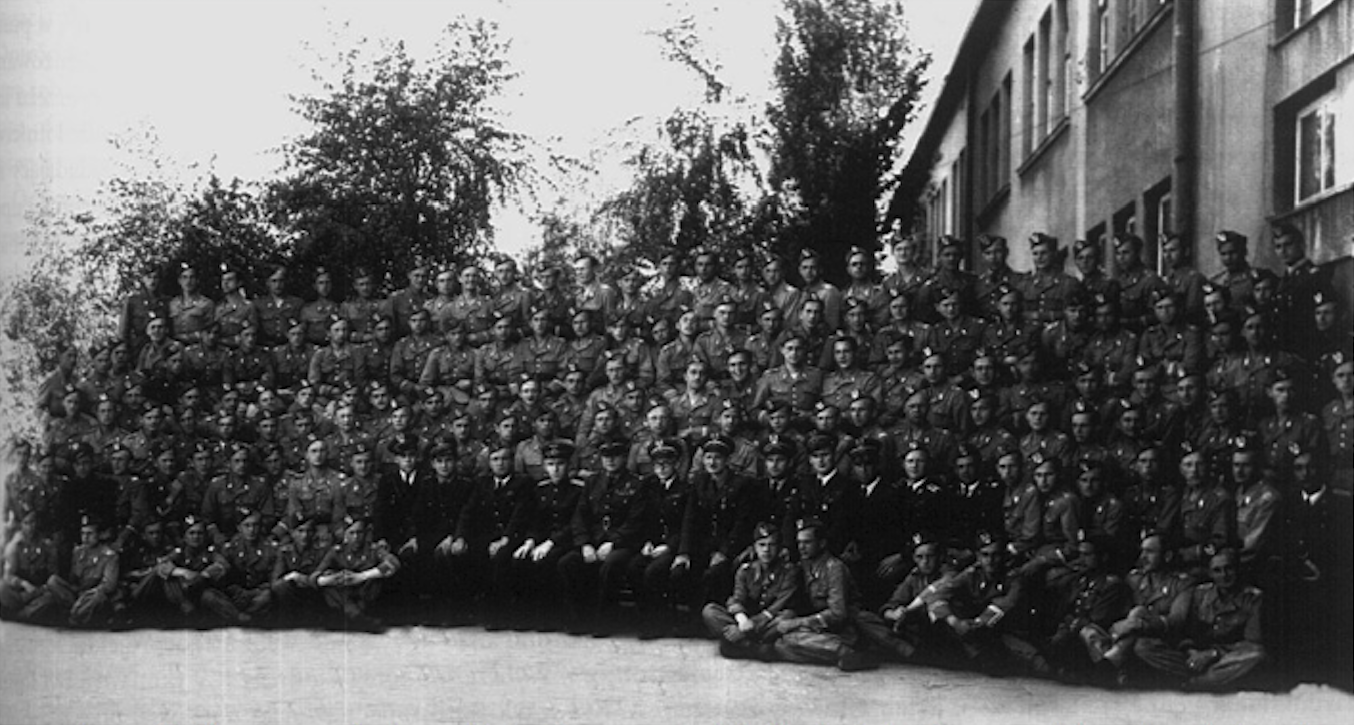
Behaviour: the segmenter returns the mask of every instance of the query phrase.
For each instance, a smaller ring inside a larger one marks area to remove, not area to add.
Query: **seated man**
[[[1126,581],[1133,595],[1133,605],[1128,614],[1110,627],[1108,639],[1099,638],[1091,643],[1090,657],[1094,660],[1102,657],[1116,669],[1116,678],[1120,684],[1125,681],[1127,672],[1125,668],[1139,638],[1145,636],[1160,636],[1166,632],[1168,615],[1175,600],[1194,585],[1194,579],[1187,574],[1177,571],[1171,566],[1171,552],[1167,550],[1164,536],[1152,532],[1141,540],[1139,566],[1128,573]]]
[[[769,659],[775,657],[771,643],[779,636],[777,625],[794,614],[789,606],[800,591],[800,571],[787,556],[782,556],[778,528],[764,521],[755,527],[754,540],[755,559],[741,565],[735,574],[734,590],[726,605],[708,603],[701,614],[710,633],[720,639],[719,652],[723,657]]]
[[[40,535],[38,528],[39,515],[37,509],[29,509],[22,517],[19,530],[4,547],[4,562],[3,575],[0,579],[0,616],[25,621],[31,619],[43,603],[44,586],[57,571],[58,563],[58,550],[51,540]]]
[[[100,540],[100,525],[86,515],[80,522],[80,542],[72,552],[68,577],[53,575],[48,579],[44,593],[28,606],[36,619],[49,612],[58,611],[67,615],[70,625],[86,626],[100,617],[106,618],[110,612],[119,579],[118,554]]]
[[[366,614],[367,610],[380,594],[382,580],[392,576],[399,568],[399,560],[383,542],[370,542],[368,523],[364,519],[348,520],[343,535],[342,543],[328,552],[317,568],[316,585],[323,591],[326,604],[341,613],[346,625],[361,629],[378,630],[383,626],[380,621]]]
[[[903,661],[913,660],[919,648],[935,653],[942,643],[939,634],[940,625],[928,617],[930,605],[934,603],[953,571],[944,571],[941,564],[946,550],[931,537],[918,534],[913,552],[914,568],[895,589],[878,613],[862,612],[856,619],[863,638],[873,645]]]
[[[1029,610],[1025,579],[1018,571],[1010,566],[1006,538],[1000,533],[981,532],[976,543],[978,562],[958,574],[944,588],[930,608],[931,618],[948,626],[966,658],[975,666],[988,672],[1003,672],[1018,668],[1041,674],[1050,672],[1046,660],[1028,640]]]
[[[844,672],[871,668],[875,664],[855,649],[856,635],[854,624],[859,598],[846,565],[828,551],[821,531],[823,524],[815,519],[807,519],[799,524],[796,540],[801,559],[800,566],[805,585],[801,605],[806,616],[781,618],[775,627],[782,635],[773,645],[778,658],[793,662],[834,664]]]
[[[1209,571],[1212,580],[1179,595],[1174,602],[1168,617],[1165,637],[1139,638],[1133,652],[1147,665],[1188,687],[1203,689],[1220,689],[1236,682],[1251,672],[1266,659],[1266,651],[1261,638],[1261,592],[1257,588],[1240,585],[1238,576],[1239,556],[1235,549],[1227,548],[1210,558]]]

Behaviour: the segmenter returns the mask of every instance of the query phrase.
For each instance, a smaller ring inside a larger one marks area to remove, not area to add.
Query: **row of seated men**
[[[475,605],[498,628],[505,617],[607,634],[623,620],[620,599],[631,596],[652,623],[669,624],[701,607],[725,654],[833,663],[848,670],[871,665],[874,654],[946,663],[962,652],[986,668],[1019,663],[1033,673],[1085,677],[1096,661],[1106,682],[1120,682],[1141,664],[1206,685],[1227,685],[1263,658],[1261,630],[1278,639],[1285,671],[1316,677],[1342,652],[1322,626],[1338,626],[1339,617],[1311,618],[1323,606],[1335,613],[1349,586],[1338,559],[1347,545],[1307,452],[1268,468],[1254,439],[1237,440],[1225,475],[1213,476],[1202,452],[1187,452],[1178,464],[1184,489],[1147,458],[1127,504],[1105,489],[1104,465],[1087,460],[1068,473],[1057,459],[1034,455],[1028,477],[1018,449],[1001,453],[995,476],[949,484],[918,445],[903,456],[903,480],[881,475],[883,446],[866,437],[852,445],[839,469],[834,441],[815,434],[806,447],[811,476],[791,472],[797,446],[786,438],[761,447],[765,474],[754,479],[732,471],[733,440],[717,435],[700,447],[701,468],[682,474],[682,442],[663,438],[649,448],[652,473],[640,476],[626,468],[631,448],[619,440],[602,446],[598,471],[575,471],[571,444],[547,444],[541,480],[513,472],[514,451],[506,444],[489,448],[485,474],[463,477],[454,441],[439,442],[423,461],[417,441],[397,441],[393,466],[379,473],[371,510],[332,524],[325,514],[241,507],[233,520],[152,516],[135,525],[123,515],[80,514],[76,544],[42,526],[40,509],[28,509],[6,547],[2,606],[8,617],[79,624],[180,614],[234,622],[311,621],[323,601],[347,627],[380,628],[368,610],[386,588],[399,597]],[[1128,532],[1143,531],[1143,568],[1157,573],[1167,561],[1180,567],[1146,579],[1122,578],[1133,557]],[[1176,599],[1216,569],[1231,571],[1206,603]],[[92,448],[79,445],[64,494],[92,477]],[[953,594],[980,571],[977,593],[1010,599],[960,605],[936,592]],[[1300,493],[1301,504],[1282,508],[1273,481]],[[1258,523],[1236,505],[1253,498],[1269,505]],[[956,468],[960,477],[977,469],[977,455],[964,448]],[[1276,591],[1262,623],[1259,591],[1238,581]],[[945,627],[961,640],[942,646],[927,639]],[[762,616],[780,597],[771,585],[784,576],[791,595]],[[991,568],[990,542],[998,542],[1000,571]],[[764,589],[749,595],[750,576]],[[1148,542],[1160,560],[1148,564]],[[978,568],[964,566],[977,553]]]

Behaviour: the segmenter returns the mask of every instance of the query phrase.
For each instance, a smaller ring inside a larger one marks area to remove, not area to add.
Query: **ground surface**
[[[1283,695],[1251,692],[1220,696],[1158,692],[1112,692],[1023,679],[998,680],[974,674],[890,665],[872,672],[845,674],[826,668],[720,660],[712,643],[695,640],[592,639],[531,632],[486,632],[477,628],[403,627],[379,635],[318,631],[176,631],[84,632],[47,629],[0,622],[0,723],[328,723],[709,723],[1144,723],[1354,723],[1354,695],[1308,684]]]

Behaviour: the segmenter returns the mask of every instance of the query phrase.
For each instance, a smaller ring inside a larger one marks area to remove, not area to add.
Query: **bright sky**
[[[262,179],[271,175],[281,163],[273,148],[303,130],[286,95],[310,89],[311,46],[329,47],[334,27],[347,23],[350,36],[402,38],[415,55],[422,55],[454,12],[497,19],[504,37],[511,40],[510,63],[522,75],[502,104],[509,126],[545,142],[553,137],[558,151],[582,157],[613,129],[635,115],[656,118],[699,99],[701,89],[691,74],[661,57],[659,41],[646,32],[664,27],[686,6],[695,11],[734,91],[758,99],[766,96],[772,66],[775,0],[491,0],[354,2],[309,0],[266,1],[3,0],[0,13],[0,273],[14,274],[21,261],[23,217],[44,187],[59,197],[91,197],[101,182],[116,173],[118,155],[106,140],[130,129],[151,126],[159,133],[161,151],[180,165],[209,164],[224,178]],[[936,55],[930,94],[934,97],[976,0],[913,0],[905,4],[914,42]],[[499,220],[499,241],[512,252],[537,241],[521,216],[507,214]]]

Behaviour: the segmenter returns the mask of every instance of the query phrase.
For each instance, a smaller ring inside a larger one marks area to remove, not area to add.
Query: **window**
[[[1309,20],[1327,6],[1333,3],[1335,0],[1294,0],[1293,4],[1292,27],[1296,27]]]
[[[1050,76],[1050,46],[1052,18],[1050,10],[1044,14],[1039,26],[1038,37],[1037,60],[1038,102],[1035,110],[1036,116],[1036,124],[1041,139],[1049,134],[1052,126],[1050,112],[1052,106],[1051,97],[1053,90],[1052,80]]]
[[[999,121],[1000,138],[998,142],[998,168],[1000,177],[997,186],[998,190],[1008,183],[1011,171],[1010,163],[1011,155],[1010,151],[1012,131],[1011,102],[1013,80],[1012,75],[1008,72],[1002,83],[1001,94],[996,102],[997,114]],[[1002,108],[1006,108],[1005,113],[1001,113]]]
[[[987,108],[980,116],[978,124],[979,154],[976,164],[978,168],[977,199],[980,208],[1006,186],[1010,173],[1010,155],[1011,115],[1009,108],[1009,98],[1011,93],[1012,75],[1008,73],[997,91],[990,100]]]
[[[1055,123],[1068,115],[1072,106],[1069,92],[1072,86],[1071,63],[1071,49],[1068,43],[1069,33],[1067,9],[1067,0],[1058,0],[1055,31],[1056,37],[1054,61],[1056,77],[1051,84],[1053,114]]]
[[[1114,214],[1113,221],[1114,234],[1117,236],[1125,234],[1138,235],[1138,230],[1136,208],[1136,203],[1131,203],[1126,206]]]
[[[1024,46],[1023,78],[1022,87],[1023,92],[1022,127],[1024,131],[1022,146],[1024,156],[1029,156],[1035,145],[1036,138],[1034,109],[1035,105],[1036,86],[1034,77],[1035,69],[1035,40],[1032,36]]]
[[[1158,252],[1164,239],[1174,232],[1173,207],[1171,179],[1167,177],[1147,191],[1144,197],[1144,207],[1143,234],[1145,242],[1144,262],[1150,267],[1154,261],[1158,266],[1162,263]]]
[[[1092,244],[1100,249],[1103,254],[1108,248],[1106,244],[1106,226],[1103,222],[1091,228],[1086,234],[1085,239]]]
[[[1296,185],[1295,203],[1300,203],[1336,185],[1337,176],[1335,103],[1333,97],[1327,96],[1301,109],[1297,114],[1295,171]]]
[[[1112,14],[1107,0],[1098,0],[1097,7],[1097,62],[1096,69],[1097,73],[1102,72],[1108,67],[1111,56],[1112,42],[1110,34]]]

